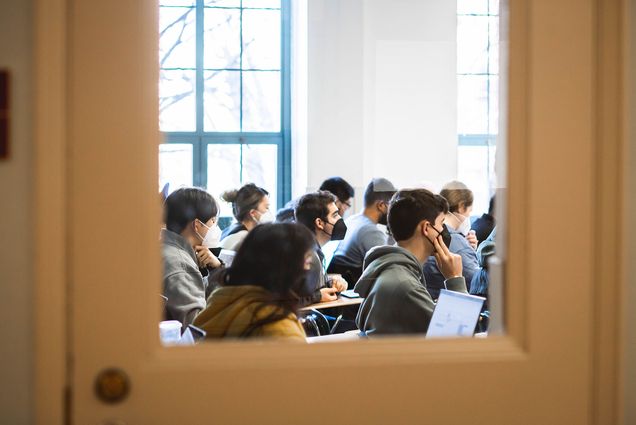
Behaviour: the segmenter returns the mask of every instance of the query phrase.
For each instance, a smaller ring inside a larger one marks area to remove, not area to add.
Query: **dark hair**
[[[241,187],[240,189],[227,191],[222,194],[221,198],[225,201],[232,204],[233,215],[238,222],[242,222],[248,215],[252,209],[256,209],[264,197],[270,194],[264,189],[259,187],[252,183],[248,183]]]
[[[377,201],[381,201],[388,202],[395,193],[397,189],[395,187],[389,180],[382,178],[374,178],[368,185],[365,191],[364,196],[364,206],[368,207],[372,205]]]
[[[197,219],[204,223],[218,215],[218,206],[213,196],[201,188],[191,187],[177,189],[167,197],[164,206],[164,219],[168,230],[181,234],[186,227],[193,221]]]
[[[275,222],[280,223],[291,223],[295,222],[295,217],[294,208],[290,207],[285,207],[278,210],[275,218]]]
[[[321,186],[319,188],[320,191],[328,191],[337,197],[338,200],[342,201],[346,201],[351,198],[353,198],[355,192],[353,187],[346,181],[340,177],[331,177],[322,182]]]
[[[489,205],[488,214],[492,216],[494,216],[495,212],[495,196],[497,195],[493,195],[490,200]]]
[[[450,212],[457,212],[462,205],[467,208],[473,205],[473,193],[464,183],[457,181],[452,181],[447,183],[440,192],[440,195],[448,201]]]
[[[329,204],[334,203],[336,200],[335,196],[331,193],[327,191],[320,191],[312,193],[306,194],[299,199],[295,208],[295,214],[296,222],[304,225],[313,232],[315,231],[315,219],[320,218],[326,220],[329,212],[328,208]]]
[[[448,204],[446,199],[425,189],[412,189],[410,190],[400,190],[394,195],[390,202],[388,214],[388,227],[393,237],[397,241],[407,240],[412,237],[418,224],[423,220],[428,220],[432,225],[439,214],[448,212]]]
[[[276,306],[272,313],[252,324],[241,336],[248,336],[255,330],[267,324],[283,319],[298,309],[300,298],[309,295],[313,288],[308,288],[306,284],[305,255],[313,249],[315,243],[312,234],[304,227],[294,223],[270,223],[259,225],[249,232],[237,252],[231,267],[220,272],[220,281],[227,286],[253,285],[262,287],[270,293],[270,297],[261,308],[268,306]],[[258,312],[254,312],[255,318]]]

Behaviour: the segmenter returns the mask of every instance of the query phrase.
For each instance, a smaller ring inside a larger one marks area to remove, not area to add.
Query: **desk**
[[[333,301],[323,302],[314,304],[301,308],[300,311],[305,311],[313,309],[317,309],[317,310],[336,307],[342,307],[352,305],[358,305],[363,302],[364,298],[360,297],[356,298],[350,298],[339,296],[337,300]]]
[[[360,330],[356,329],[344,333],[328,335],[312,337],[307,337],[306,340],[308,344],[316,343],[333,342],[350,341],[354,341],[364,339],[364,337],[360,335]]]

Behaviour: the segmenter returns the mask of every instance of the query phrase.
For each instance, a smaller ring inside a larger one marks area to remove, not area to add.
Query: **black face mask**
[[[331,240],[340,240],[344,239],[347,230],[347,226],[342,218],[341,218],[334,224],[330,223],[325,220],[326,223],[332,225],[333,227],[331,234],[324,232],[326,233],[330,236]]]
[[[387,208],[387,212],[383,213],[381,217],[379,219],[378,224],[385,225],[385,227],[388,223],[388,210]]]
[[[444,223],[443,225],[443,229],[441,232],[437,230],[434,226],[430,225],[438,234],[442,236],[442,239],[445,245],[450,249],[451,237],[451,235],[446,225]]]
[[[320,275],[322,271],[319,269],[311,269],[306,272],[303,281],[301,293],[302,296],[307,296],[312,294],[318,289],[320,289]]]

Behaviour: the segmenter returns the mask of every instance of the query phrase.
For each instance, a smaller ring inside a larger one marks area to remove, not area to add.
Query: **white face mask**
[[[467,236],[470,230],[471,226],[470,219],[468,216],[464,216],[460,214],[451,213],[458,219],[460,223],[456,229],[458,232],[465,236]]]
[[[202,245],[208,248],[216,248],[220,246],[221,230],[216,223],[210,227],[201,221],[197,220],[208,230],[205,237],[201,237],[197,232],[197,234],[202,240]]]
[[[267,212],[261,213],[259,210],[260,215],[260,219],[256,221],[260,224],[270,223],[274,221],[275,218],[272,212],[269,209],[265,211]]]

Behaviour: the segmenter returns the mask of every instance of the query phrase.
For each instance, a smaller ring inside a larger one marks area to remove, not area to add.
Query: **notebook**
[[[472,337],[484,302],[486,298],[442,289],[432,316],[425,338]]]

